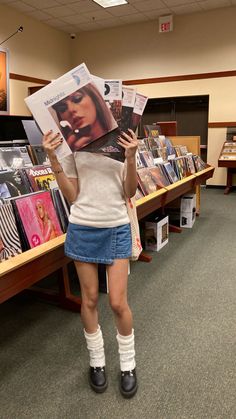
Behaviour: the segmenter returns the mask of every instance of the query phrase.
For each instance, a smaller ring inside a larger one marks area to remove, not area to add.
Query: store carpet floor
[[[158,253],[154,253],[152,263],[139,262],[132,264],[129,285],[129,300],[134,314],[139,388],[137,395],[131,400],[124,400],[118,391],[118,371],[119,367],[113,318],[108,304],[107,295],[100,294],[100,322],[103,328],[105,340],[109,386],[105,394],[99,395],[92,392],[87,383],[87,367],[88,359],[83,336],[83,330],[79,315],[27,297],[18,296],[0,306],[0,419],[124,419],[128,418],[145,419],[236,419],[236,280],[235,273],[236,224],[235,220],[236,192],[224,197],[223,189],[202,189],[201,213],[192,230],[185,229],[182,234],[170,234],[169,244]]]

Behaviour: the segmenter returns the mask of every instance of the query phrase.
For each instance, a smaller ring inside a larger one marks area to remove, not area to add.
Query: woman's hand
[[[58,133],[56,134],[51,131],[49,131],[43,136],[42,143],[43,147],[49,158],[49,159],[53,158],[52,159],[56,157],[56,155],[55,150],[62,144],[63,140],[60,133]]]
[[[138,141],[136,136],[134,132],[130,129],[128,129],[129,133],[129,134],[122,132],[122,136],[119,136],[118,139],[118,144],[122,146],[125,150],[125,156],[127,160],[133,160],[135,157],[138,146]]]

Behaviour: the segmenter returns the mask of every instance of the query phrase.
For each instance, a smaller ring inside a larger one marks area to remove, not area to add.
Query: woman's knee
[[[128,304],[126,300],[127,299],[121,298],[116,298],[118,297],[113,298],[111,298],[111,296],[109,300],[111,308],[116,315],[122,315],[123,312],[128,309]]]
[[[92,310],[96,308],[98,303],[98,294],[96,293],[90,294],[82,295],[82,304],[84,307],[85,308]]]

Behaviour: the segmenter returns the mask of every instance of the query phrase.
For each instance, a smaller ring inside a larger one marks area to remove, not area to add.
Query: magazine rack
[[[64,255],[64,248],[65,234],[39,246],[22,253],[0,264],[0,303],[3,302],[22,291],[30,287],[42,279],[54,272],[58,271],[59,287],[59,292],[55,292],[51,290],[47,290],[46,292],[41,288],[37,290],[37,295],[59,304],[61,307],[75,311],[80,311],[80,306],[81,300],[73,295],[70,290],[67,266],[70,261],[71,260]]]
[[[224,192],[224,194],[228,194],[232,190],[233,184],[233,174],[235,174],[236,172],[236,152],[232,153],[230,157],[230,159],[226,160],[227,159],[223,160],[222,156],[227,155],[228,153],[223,151],[225,147],[225,143],[224,142],[218,161],[218,167],[223,167],[227,169],[227,175],[226,186]],[[232,148],[235,148],[236,150],[236,142],[232,142]]]
[[[81,299],[73,295],[70,290],[69,280],[67,266],[71,260],[64,255],[64,248],[65,234],[35,248],[31,249],[0,264],[0,304],[13,296],[37,283],[37,282],[54,272],[58,271],[59,277],[59,292],[56,293],[50,290],[45,294],[42,289],[38,295],[58,303],[61,307],[75,311],[80,311]],[[198,208],[200,211],[200,184],[205,180],[213,176],[214,170],[214,166],[208,166],[207,168],[193,175],[187,177],[173,184],[161,189],[138,200],[136,205],[137,209],[138,219],[140,220],[157,209],[164,208],[166,204],[171,202],[184,194],[193,190],[198,192]],[[199,154],[200,148],[200,137],[171,137],[174,145],[180,144],[186,145],[190,151],[195,154]],[[140,260],[150,261],[152,257],[141,254]]]

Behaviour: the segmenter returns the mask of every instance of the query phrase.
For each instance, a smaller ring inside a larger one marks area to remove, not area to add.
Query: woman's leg
[[[97,264],[88,263],[75,261],[75,265],[78,275],[80,284],[82,304],[81,307],[81,317],[86,333],[95,333],[98,328],[98,313],[97,309],[98,297],[98,275]]]
[[[107,386],[107,381],[105,371],[105,362],[104,343],[101,329],[98,323],[98,313],[97,309],[98,295],[98,272],[96,264],[75,261],[75,264],[79,279],[81,291],[81,298],[82,302],[81,307],[81,316],[84,327],[84,333],[90,358],[89,382],[93,390],[100,393],[106,390]]]
[[[132,313],[128,304],[127,297],[128,269],[128,259],[116,259],[113,264],[107,267],[109,287],[109,299],[111,307],[114,313],[117,329],[117,337],[120,359],[121,378],[120,381],[120,391],[124,397],[131,397],[137,392],[137,380],[135,366],[136,368],[135,355],[135,348]]]
[[[109,301],[115,317],[115,320],[118,331],[121,335],[126,336],[130,335],[132,332],[133,322],[132,315],[127,299],[128,270],[128,266],[129,262],[128,259],[116,259],[112,265],[107,265],[108,280],[109,288]]]

